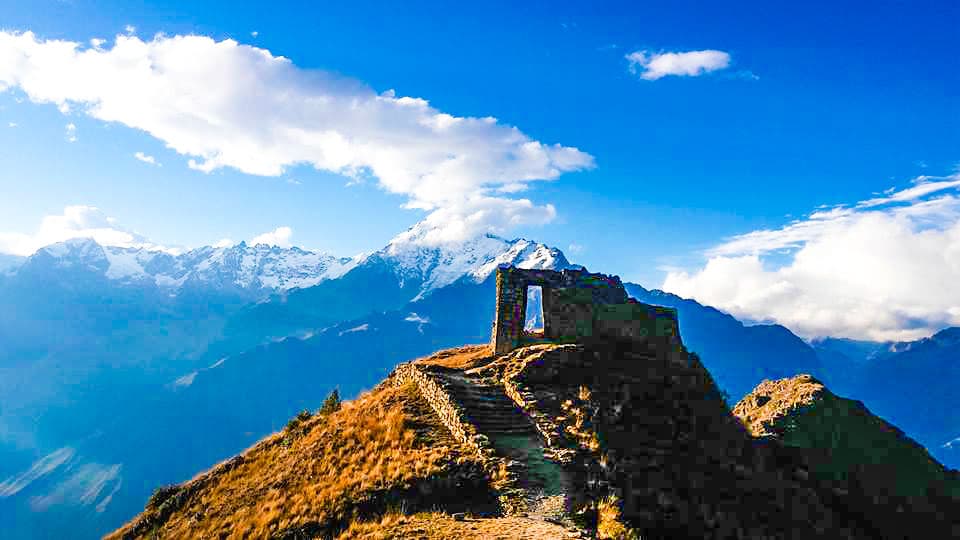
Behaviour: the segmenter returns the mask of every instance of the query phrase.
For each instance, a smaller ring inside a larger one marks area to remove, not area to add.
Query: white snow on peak
[[[526,269],[560,269],[572,267],[560,251],[542,244],[523,239],[508,240],[491,234],[487,234],[464,241],[436,245],[422,242],[423,228],[418,224],[395,238],[378,254],[392,266],[400,278],[416,278],[424,280],[420,293],[415,299],[421,298],[431,291],[448,285],[467,275],[477,283],[484,281],[500,264],[509,264]]]
[[[58,268],[83,267],[103,273],[108,279],[124,282],[152,282],[158,287],[175,291],[187,285],[197,285],[218,288],[232,288],[275,291],[309,287],[328,279],[339,277],[357,265],[361,258],[338,258],[331,255],[295,248],[284,248],[262,244],[251,246],[244,243],[230,246],[213,247],[207,246],[177,254],[144,247],[101,246],[91,239],[76,238],[41,248],[34,256],[51,257]]]
[[[141,250],[134,249],[114,248],[105,248],[104,252],[109,264],[109,268],[107,269],[106,276],[111,279],[134,278],[148,278],[147,274],[142,265],[140,260]]]
[[[196,370],[178,378],[172,383],[173,387],[187,387],[192,385],[198,373]]]
[[[74,264],[92,266],[98,264],[106,257],[103,248],[93,240],[88,238],[74,238],[61,242],[55,243],[38,250],[37,254],[42,254],[53,258],[56,262],[58,266],[73,266]]]
[[[337,279],[359,266],[370,264],[384,265],[403,283],[410,281],[419,284],[417,299],[463,278],[479,283],[488,278],[498,265],[508,264],[527,269],[560,269],[573,267],[558,249],[524,239],[509,240],[490,234],[452,243],[434,244],[423,241],[424,227],[419,223],[395,238],[381,250],[342,259],[325,253],[262,244],[250,245],[243,242],[231,245],[206,246],[177,254],[143,247],[101,246],[91,239],[73,239],[38,250],[54,258],[57,265],[63,267],[78,266],[101,272],[109,279],[126,283],[152,283],[174,295],[185,288],[237,289],[258,292],[273,292],[314,286],[326,280]]]
[[[358,326],[345,330],[339,332],[338,336],[342,336],[346,334],[366,331],[370,328],[368,323],[365,323]]]

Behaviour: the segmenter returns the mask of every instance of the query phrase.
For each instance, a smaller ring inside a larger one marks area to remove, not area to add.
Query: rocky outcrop
[[[820,453],[788,445],[774,437],[753,437],[730,412],[710,376],[697,357],[682,350],[611,341],[605,344],[535,345],[519,349],[473,371],[500,378],[508,394],[534,422],[550,453],[574,473],[578,491],[572,511],[586,513],[614,500],[627,527],[644,538],[910,538],[921,526],[934,533],[929,537],[948,537],[960,531],[945,516],[955,503],[885,498],[883,488],[858,480],[841,482],[819,474]]]
[[[226,470],[165,493],[125,530],[134,536],[202,529],[209,532],[268,531],[274,537],[295,538],[332,534],[394,508],[422,508],[432,503],[464,520],[463,508],[563,523],[574,537],[587,531],[616,538],[793,539],[960,538],[960,505],[953,489],[953,471],[946,471],[900,431],[870,413],[860,403],[836,397],[810,376],[763,383],[731,412],[722,393],[698,357],[685,349],[676,328],[676,314],[624,299],[620,280],[597,273],[498,270],[498,324],[492,348],[474,345],[399,365],[384,384],[330,416],[311,420],[303,435],[286,446],[277,442],[260,444]],[[545,331],[536,345],[515,326],[531,279],[544,286]],[[211,501],[222,510],[206,516]],[[328,490],[323,478],[339,486]]]
[[[814,461],[814,472],[823,477],[845,482],[850,481],[870,485],[872,491],[904,499],[924,497],[929,493],[960,495],[956,471],[949,471],[929,455],[928,451],[896,427],[871,413],[862,402],[836,396],[814,377],[805,374],[785,379],[764,381],[738,403],[733,411],[753,436],[777,439],[786,446],[808,449]]]

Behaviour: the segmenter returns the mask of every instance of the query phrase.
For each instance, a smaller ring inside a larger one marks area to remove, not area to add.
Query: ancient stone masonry
[[[427,402],[438,416],[441,421],[458,441],[472,448],[481,459],[490,459],[496,454],[486,437],[478,433],[476,429],[467,419],[462,409],[452,398],[439,382],[422,367],[409,363],[399,364],[392,375],[393,382],[397,387],[409,383],[415,384],[420,394]]]
[[[485,465],[488,475],[497,479],[493,486],[499,493],[500,506],[506,514],[516,514],[529,511],[530,495],[524,485],[528,479],[523,463],[514,459],[496,445],[498,437],[504,435],[515,438],[526,433],[534,434],[534,428],[515,408],[514,404],[504,394],[497,405],[497,394],[503,394],[499,386],[492,387],[480,385],[464,376],[462,371],[432,366],[407,363],[397,366],[391,377],[395,386],[412,383],[451,433],[458,441],[473,449]]]
[[[710,373],[696,355],[688,352],[681,342],[675,310],[642,304],[627,297],[619,278],[577,270],[522,270],[507,266],[497,269],[497,308],[490,354],[458,366],[423,364],[402,365],[395,373],[396,383],[412,380],[456,438],[472,446],[493,466],[510,471],[506,485],[496,486],[505,513],[539,514],[541,508],[559,506],[562,513],[588,523],[603,504],[613,505],[626,523],[644,538],[680,538],[739,539],[960,537],[960,519],[947,518],[955,503],[929,499],[890,499],[859,475],[841,483],[817,474],[818,453],[765,438],[753,438],[731,413]],[[542,287],[544,335],[524,333],[528,285]],[[933,534],[917,534],[923,526]]]
[[[524,343],[528,286],[541,286],[544,328],[543,338],[555,342],[574,342],[592,338],[639,339],[656,336],[669,338],[679,344],[676,311],[669,308],[642,304],[628,297],[619,277],[578,270],[526,270],[504,265],[497,269],[496,313],[492,339],[495,354],[505,354]]]

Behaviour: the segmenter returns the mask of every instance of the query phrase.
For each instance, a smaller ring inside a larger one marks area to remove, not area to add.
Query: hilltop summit
[[[904,495],[880,489],[857,472],[840,477],[828,475],[816,447],[762,433],[757,438],[732,413],[702,361],[682,345],[673,310],[646,305],[627,298],[618,278],[582,271],[522,270],[510,266],[497,268],[497,316],[490,344],[448,350],[398,366],[380,385],[334,412],[302,413],[280,432],[187,483],[158,490],[143,513],[111,536],[115,538],[251,537],[264,538],[570,538],[902,538],[914,536],[947,537],[960,533],[956,501],[943,490]],[[542,286],[544,329],[532,332],[523,330],[528,285]],[[797,383],[795,395],[828,397],[811,378]],[[827,434],[843,428],[842,419],[824,416],[818,426]],[[885,424],[866,422],[861,431],[870,437]],[[846,455],[856,460],[857,447]]]

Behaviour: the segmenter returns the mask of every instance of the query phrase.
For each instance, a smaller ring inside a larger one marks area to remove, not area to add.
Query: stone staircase
[[[472,377],[461,373],[436,373],[431,375],[444,386],[451,398],[463,408],[468,419],[477,429],[481,433],[491,438],[501,435],[535,435],[535,428],[531,422],[505,393],[502,385],[483,381],[478,377]]]
[[[445,390],[453,401],[461,407],[468,422],[475,427],[478,433],[488,438],[498,457],[504,460],[506,468],[512,477],[516,497],[521,499],[524,513],[557,522],[566,523],[564,507],[565,476],[559,465],[545,457],[543,445],[535,426],[507,394],[499,382],[461,372],[445,372],[430,374]]]
[[[557,461],[548,458],[540,434],[532,421],[507,394],[502,382],[495,376],[485,376],[480,373],[436,366],[409,363],[400,365],[391,376],[393,384],[400,385],[411,382],[455,438],[473,448],[487,462],[491,475],[500,476],[504,468],[507,474],[498,481],[501,505],[506,514],[521,515],[561,524],[575,531],[575,527],[568,514],[568,493],[573,493],[573,480]]]

